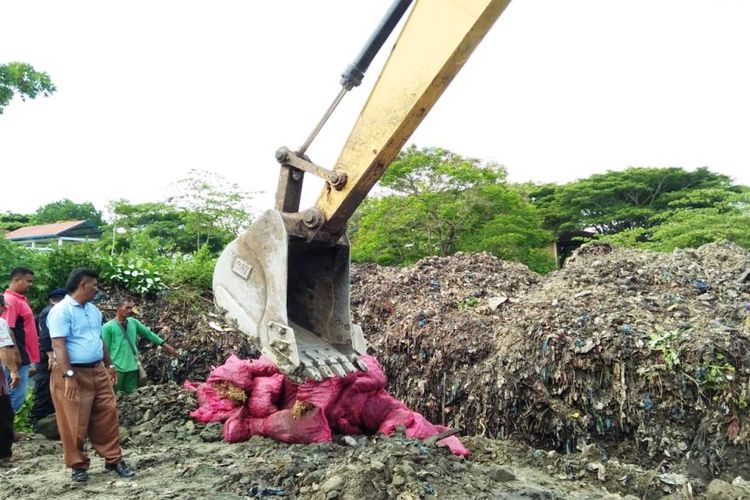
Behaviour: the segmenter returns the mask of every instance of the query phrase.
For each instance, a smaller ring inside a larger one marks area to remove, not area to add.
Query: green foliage
[[[180,180],[173,186],[173,194],[167,198],[167,203],[181,211],[184,231],[195,239],[191,251],[198,251],[204,244],[214,252],[218,252],[252,222],[249,205],[252,195],[241,190],[237,184],[233,184],[212,172],[191,170],[188,177]]]
[[[479,304],[479,299],[476,297],[469,297],[461,301],[458,305],[458,309],[461,310],[472,309],[478,306]]]
[[[169,255],[176,252],[190,252],[194,247],[194,238],[185,231],[186,222],[182,211],[166,203],[157,202],[134,204],[124,200],[118,200],[110,203],[110,210],[113,215],[113,220],[109,226],[105,228],[103,237],[109,240],[111,244],[111,251],[115,253],[127,251],[134,244],[137,237],[145,237],[157,243],[160,250],[160,255]]]
[[[730,382],[735,379],[735,373],[736,369],[730,364],[725,362],[720,364],[709,364],[702,367],[698,370],[698,376],[697,380],[700,386],[710,390],[719,391],[727,387]],[[742,405],[741,399],[738,403]],[[748,403],[745,399],[745,405]]]
[[[495,184],[505,180],[506,172],[503,166],[492,163],[484,163],[476,159],[462,157],[447,150],[439,148],[428,148],[418,149],[415,145],[411,145],[406,150],[402,151],[386,171],[380,181],[381,185],[398,193],[418,195],[424,193],[460,192],[470,188],[482,185]]]
[[[91,202],[76,203],[67,198],[50,203],[38,208],[33,216],[33,224],[43,224],[69,220],[86,220],[94,224],[98,227],[102,227],[104,223],[101,212],[97,210]]]
[[[19,246],[0,237],[0,284],[3,290],[7,288],[11,270],[16,267],[26,267],[34,271],[34,285],[28,295],[31,305],[35,307],[45,304],[47,301],[46,293],[47,295],[46,285],[49,281],[47,270],[47,255],[43,253],[35,251]]]
[[[46,256],[46,279],[47,283],[38,282],[35,286],[37,288],[44,288],[45,283],[50,290],[59,287],[64,287],[70,274],[73,269],[81,267],[86,267],[94,270],[101,274],[107,264],[106,254],[102,251],[100,242],[95,241],[76,244],[57,246],[52,251],[42,254]]]
[[[607,236],[601,239],[623,246],[637,247],[660,251],[671,251],[678,248],[696,248],[707,243],[723,240],[731,241],[746,248],[750,248],[750,213],[739,208],[725,211],[713,208],[706,208],[680,211],[675,212],[661,219],[659,224],[650,228],[635,228],[613,235]]]
[[[0,214],[0,230],[11,231],[32,224],[32,216],[28,214],[20,214],[8,212]]]
[[[393,194],[366,200],[350,224],[350,234],[352,241],[352,259],[360,261],[373,261],[383,265],[407,265],[427,255],[449,256],[459,250],[474,251],[488,251],[502,258],[524,262],[538,271],[550,270],[554,264],[544,248],[552,241],[552,234],[541,228],[541,218],[533,207],[520,195],[504,184],[505,170],[499,166],[461,157],[445,150],[434,148],[418,149],[412,146],[400,154],[382,178],[381,184]]]
[[[40,95],[44,96],[48,96],[55,92],[56,88],[47,73],[37,71],[29,64],[18,62],[13,62],[5,64],[0,64],[0,114],[4,112],[4,107],[8,105],[16,93],[23,101],[27,98],[33,99]]]
[[[207,246],[203,245],[195,254],[189,255],[182,255],[174,259],[168,269],[168,274],[167,278],[170,284],[179,286],[182,285],[194,288],[200,290],[211,290],[213,275],[216,259],[212,254]]]
[[[648,344],[649,348],[660,353],[667,369],[672,371],[680,364],[679,351],[674,344],[681,334],[677,331],[671,330],[673,331],[660,331],[651,335]]]
[[[158,241],[149,237],[145,232],[131,234],[128,250],[107,256],[102,252],[98,253],[102,259],[102,279],[105,284],[118,287],[130,293],[138,295],[152,295],[166,288],[164,277],[172,260],[162,255],[160,246]],[[102,241],[101,245],[106,246],[107,242]]]
[[[152,295],[164,289],[166,286],[161,276],[161,270],[153,262],[140,258],[134,258],[126,255],[111,257],[102,277],[106,282],[119,287],[129,292],[139,295]]]
[[[431,239],[432,232],[424,230],[423,225],[424,210],[417,198],[393,195],[375,199],[366,200],[360,207],[355,219],[350,226],[350,232],[352,243],[352,259],[356,261],[372,261],[382,265],[405,265],[415,262],[424,256],[437,253],[436,248]]]
[[[742,187],[734,185],[729,177],[711,172],[705,167],[690,172],[680,168],[630,168],[622,171],[599,174],[563,185],[544,185],[528,190],[531,199],[543,215],[545,227],[556,232],[581,230],[594,227],[599,234],[607,235],[637,228],[648,228],[658,224],[660,217],[668,216],[680,210],[691,209],[719,208],[731,205],[737,194],[743,191]]]
[[[542,229],[542,218],[535,208],[524,200],[515,192],[505,189],[501,190],[494,188],[481,194],[489,200],[495,199],[491,205],[496,212],[487,221],[476,230],[468,232],[463,236],[460,245],[461,249],[476,252],[487,251],[504,260],[522,262],[535,272],[546,273],[556,268],[555,263],[548,251],[548,246],[553,240],[552,233]]]
[[[113,201],[109,207],[114,220],[105,231],[111,239],[113,253],[127,251],[132,245],[134,235],[144,234],[149,238],[158,242],[159,254],[165,256],[176,254],[191,254],[206,245],[212,254],[218,254],[238,233],[252,222],[249,205],[251,194],[241,191],[238,187],[209,172],[190,171],[190,176],[177,182],[172,188],[173,194],[164,202],[155,202],[136,204],[123,200]]]
[[[14,267],[21,266],[30,267],[30,261],[35,257],[31,251],[14,244],[0,237],[0,283],[7,286],[10,272]]]
[[[26,433],[30,433],[34,430],[30,420],[30,413],[33,406],[33,391],[28,391],[25,398],[24,403],[14,418],[14,431]]]

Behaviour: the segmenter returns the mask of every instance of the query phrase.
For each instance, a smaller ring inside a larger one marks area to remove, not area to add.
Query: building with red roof
[[[77,220],[75,221],[61,221],[55,223],[23,227],[9,232],[4,235],[5,239],[34,249],[41,250],[48,249],[53,246],[60,246],[65,244],[78,243],[94,239],[98,239],[101,235],[101,231],[97,226],[90,222],[85,220]]]

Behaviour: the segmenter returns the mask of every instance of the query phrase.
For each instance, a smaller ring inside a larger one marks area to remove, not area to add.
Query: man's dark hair
[[[135,304],[135,301],[133,297],[129,296],[125,295],[127,296],[122,296],[120,300],[118,302],[118,308],[123,305],[127,303],[131,303]]]
[[[10,282],[17,278],[20,278],[27,275],[34,275],[34,273],[31,269],[24,267],[16,267],[11,270],[10,277]]]
[[[70,274],[68,279],[66,283],[66,289],[69,294],[74,293],[79,287],[84,278],[100,279],[97,272],[89,268],[75,268]]]

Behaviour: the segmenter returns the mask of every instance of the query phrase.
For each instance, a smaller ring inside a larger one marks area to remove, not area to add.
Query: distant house
[[[53,246],[59,246],[67,244],[78,243],[94,239],[98,239],[101,235],[101,231],[91,222],[84,220],[79,220],[75,221],[63,221],[50,224],[23,227],[7,233],[4,236],[5,239],[27,247],[39,250],[49,249]]]

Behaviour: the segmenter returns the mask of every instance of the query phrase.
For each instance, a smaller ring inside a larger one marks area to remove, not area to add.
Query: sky
[[[65,197],[78,202],[92,201],[102,211],[110,200],[163,201],[171,185],[195,169],[228,179],[247,191],[262,192],[251,201],[258,208],[271,208],[279,170],[273,155],[279,146],[299,147],[338,91],[340,73],[354,59],[392,0],[277,0],[266,2],[230,0],[26,1],[0,0],[0,63],[22,60],[49,74],[59,90],[52,97],[26,101],[14,100],[0,117],[0,210],[24,213]],[[504,164],[512,182],[567,182],[594,174],[636,166],[697,168],[703,166],[750,186],[750,0],[514,0],[408,143],[442,147],[459,154]],[[390,39],[370,68],[362,86],[350,92],[307,153],[315,163],[332,167],[393,43]],[[313,205],[321,184],[308,182],[302,206]]]

